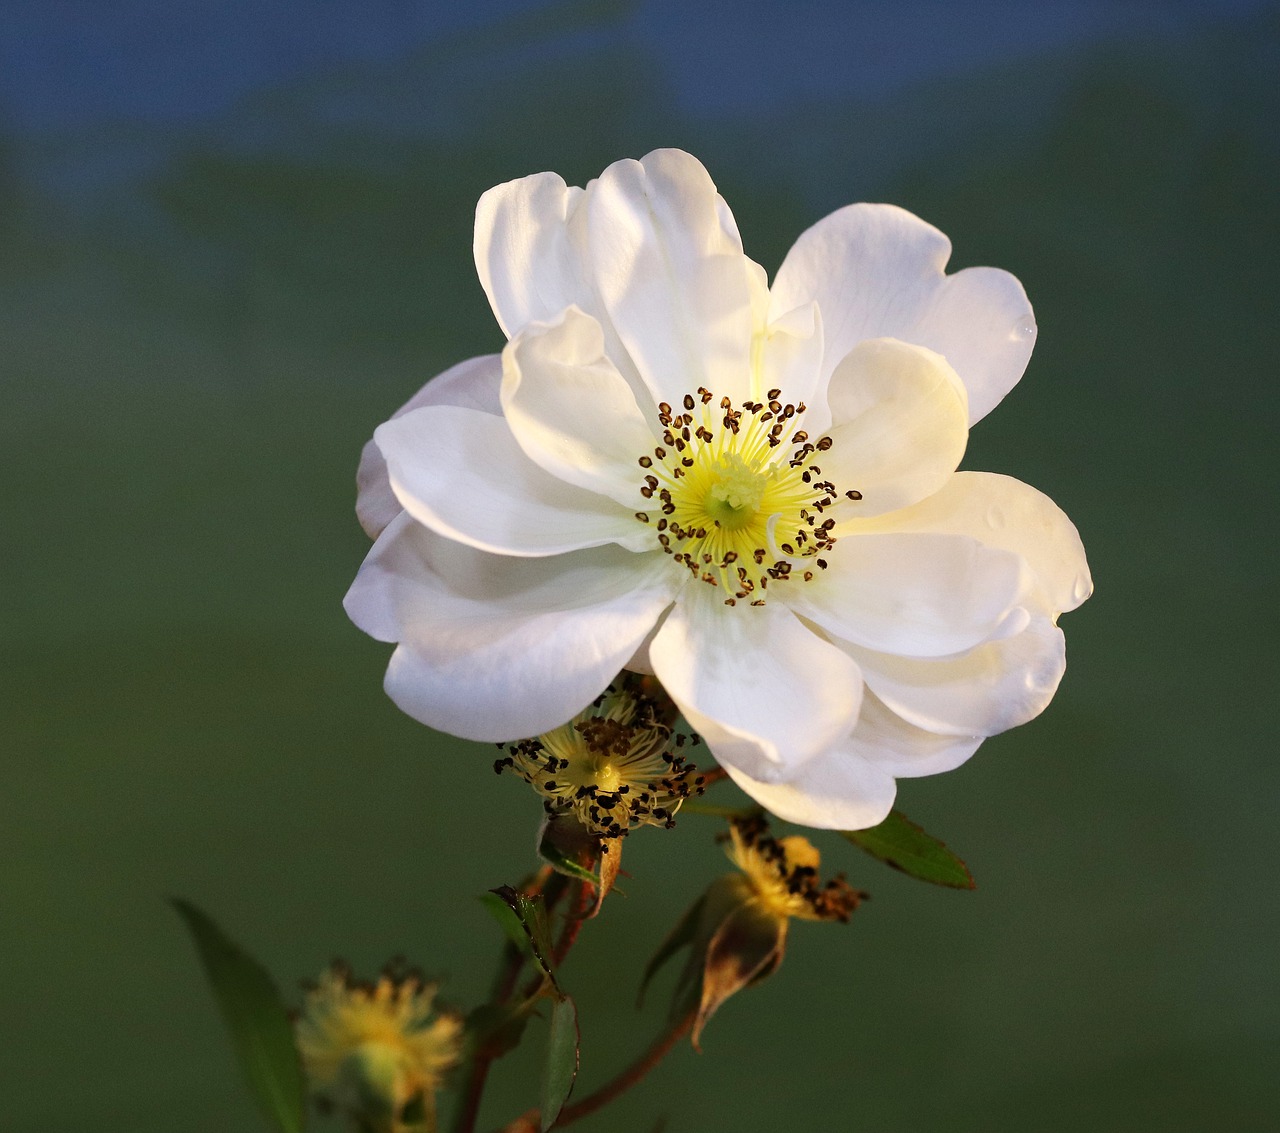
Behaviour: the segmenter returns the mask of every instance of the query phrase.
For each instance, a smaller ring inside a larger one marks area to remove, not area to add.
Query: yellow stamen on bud
[[[347,968],[334,964],[308,993],[305,1006],[296,1026],[296,1036],[309,1084],[316,1092],[370,1128],[396,1133],[431,1127],[436,1092],[446,1071],[458,1062],[461,1050],[463,1025],[458,1015],[445,1011],[432,1013],[432,1001],[436,988],[415,973],[384,972],[374,984],[356,983]]]
[[[746,876],[760,905],[776,916],[809,920],[847,920],[865,895],[851,888],[840,875],[822,884],[819,879],[820,853],[806,838],[796,835],[778,839],[771,837],[763,816],[734,821],[731,825],[726,852],[730,859]]]
[[[658,700],[643,678],[625,672],[591,705],[570,722],[536,738],[520,741],[507,747],[508,755],[495,762],[495,772],[511,769],[543,796],[546,813],[556,816],[572,813],[587,831],[606,839],[620,838],[639,825],[673,826],[675,815],[684,799],[703,792],[704,776],[677,750],[698,738],[674,732],[665,721],[675,710]]]

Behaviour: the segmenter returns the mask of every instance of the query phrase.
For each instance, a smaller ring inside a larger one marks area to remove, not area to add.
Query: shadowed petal
[[[740,768],[763,781],[789,773],[789,769],[821,752],[850,730],[858,714],[862,685],[860,673],[848,655],[809,630],[783,605],[723,607],[722,592],[690,583],[649,647],[649,660],[661,683],[722,763]]]
[[[563,724],[589,703],[615,677],[670,602],[670,573],[661,555],[636,555],[614,547],[600,547],[546,560],[490,555],[439,536],[403,513],[380,536],[344,600],[347,612],[357,626],[377,639],[400,643],[387,670],[386,691],[401,709],[424,724],[471,739],[499,741],[537,735]]]
[[[393,414],[393,419],[427,405],[457,405],[498,415],[502,412],[498,397],[502,374],[501,355],[485,355],[461,362],[433,378]],[[372,437],[362,449],[357,475],[357,516],[365,533],[374,539],[402,509],[391,488],[384,457]]]
[[[559,480],[532,462],[517,445],[505,420],[482,412],[451,406],[432,406],[412,411],[379,427],[374,436],[387,461],[392,487],[403,507],[421,523],[477,548],[499,554],[542,556],[615,542],[637,551],[652,545],[651,530],[613,500]]]

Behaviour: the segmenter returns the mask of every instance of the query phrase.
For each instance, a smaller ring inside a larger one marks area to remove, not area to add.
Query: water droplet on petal
[[[1037,331],[1036,323],[1033,315],[1028,314],[1018,319],[1013,325],[1011,337],[1019,341],[1027,341],[1035,338]]]

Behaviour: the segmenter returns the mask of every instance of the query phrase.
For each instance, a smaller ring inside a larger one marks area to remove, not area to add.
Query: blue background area
[[[1007,1131],[1272,1130],[1279,1127],[1275,845],[1280,795],[1274,740],[1277,538],[1268,489],[1276,473],[1280,19],[1274,3],[610,4],[225,3],[9,3],[0,22],[0,593],[0,1009],[7,1035],[0,1127],[27,1133],[258,1129],[166,893],[206,905],[292,989],[338,953],[367,973],[398,952],[442,975],[455,1002],[482,997],[498,942],[472,894],[526,872],[538,805],[513,779],[492,776],[490,751],[429,733],[395,711],[379,688],[387,651],[347,624],[339,601],[367,546],[350,512],[356,455],[373,427],[434,371],[501,343],[470,264],[471,210],[488,185],[545,168],[582,183],[615,158],[674,143],[700,155],[736,212],[749,253],[772,271],[803,227],[850,199],[889,199],[913,209],[953,237],[956,267],[993,262],[1018,274],[1035,304],[1041,335],[1024,383],[974,432],[964,466],[1015,474],[1054,496],[1082,528],[1099,593],[1065,621],[1071,662],[1061,693],[1041,720],[990,742],[959,772],[902,784],[901,807],[960,850],[980,880],[974,895],[934,890],[890,872],[833,837],[819,839],[827,861],[875,895],[847,928],[799,924],[778,975],[728,1004],[708,1030],[702,1057],[683,1049],[592,1129],[784,1129]],[[629,879],[565,968],[584,1015],[583,1089],[605,1079],[659,1026],[661,1001],[633,1008],[638,969],[679,912],[723,866],[707,817],[628,841]],[[495,1074],[482,1126],[497,1126],[531,1102],[538,1034]]]

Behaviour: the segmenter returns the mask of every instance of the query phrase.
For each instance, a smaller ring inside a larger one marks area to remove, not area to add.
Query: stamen
[[[834,519],[815,518],[843,499],[855,502],[863,497],[855,488],[841,492],[810,458],[816,452],[829,450],[834,442],[826,435],[814,443],[803,429],[793,431],[790,451],[774,452],[783,446],[784,422],[803,415],[807,406],[783,402],[781,389],[769,389],[766,402],[747,399],[736,410],[727,395],[718,399],[704,386],[681,398],[683,412],[675,414],[667,401],[658,405],[658,419],[664,443],[638,459],[641,467],[649,471],[640,490],[642,497],[660,501],[662,517],[657,524],[657,544],[696,579],[729,592],[723,604],[731,606],[757,589],[765,591],[768,580],[813,579],[813,570],[791,570],[835,546]],[[749,559],[759,569],[751,574],[734,564]],[[640,511],[636,517],[648,524],[649,512]],[[763,593],[750,604],[764,604]]]

